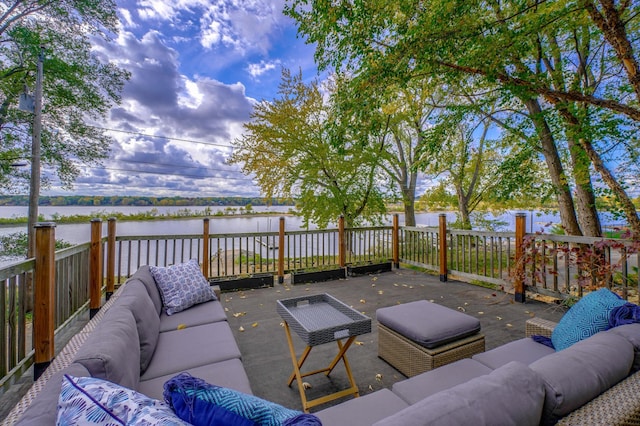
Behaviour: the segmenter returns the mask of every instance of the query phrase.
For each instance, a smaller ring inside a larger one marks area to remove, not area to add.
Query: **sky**
[[[276,95],[283,67],[296,71],[301,70],[306,80],[319,77],[313,59],[314,47],[298,37],[295,22],[282,14],[285,0],[117,0],[121,25],[119,35],[110,44],[95,44],[96,51],[132,74],[122,93],[122,103],[112,109],[107,120],[101,124],[115,140],[110,157],[101,167],[84,168],[72,191],[62,191],[54,186],[42,191],[42,195],[75,195],[203,196],[260,196],[260,191],[248,176],[241,173],[238,166],[225,164],[231,153],[230,142],[242,134],[243,124],[248,121],[254,104],[262,100],[272,100]]]

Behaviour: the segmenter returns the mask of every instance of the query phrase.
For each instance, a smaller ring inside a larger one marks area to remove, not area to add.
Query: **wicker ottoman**
[[[484,335],[480,333],[480,323],[478,319],[464,313],[424,300],[378,309],[376,314],[378,323],[378,356],[408,377],[416,375],[464,358],[470,357],[485,350]]]

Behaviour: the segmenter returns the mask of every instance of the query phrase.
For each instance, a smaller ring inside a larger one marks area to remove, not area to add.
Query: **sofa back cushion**
[[[116,305],[129,309],[133,314],[135,319],[139,337],[140,355],[140,370],[142,374],[147,369],[157,345],[160,327],[160,319],[152,301],[145,288],[144,284],[138,280],[131,280],[125,284],[120,295],[116,301]]]
[[[80,377],[88,377],[90,374],[85,367],[78,363],[71,363],[69,366],[51,376],[35,398],[28,406],[25,411],[16,424],[16,426],[32,426],[53,425],[56,421],[56,409],[60,392],[63,375],[68,374]],[[44,381],[44,378],[39,379]]]
[[[96,327],[87,338],[83,345],[79,348],[74,361],[80,363],[90,372],[91,376],[111,381],[129,388],[135,389],[139,386],[140,370],[140,355],[139,340],[135,318],[129,309],[115,305],[106,313]]]
[[[616,334],[605,332],[601,332],[591,337],[581,341],[562,351],[548,355],[531,364],[530,368],[541,376],[545,383],[546,391],[543,419],[546,423],[552,423],[588,402],[623,379],[629,374],[634,357],[634,348],[628,340]]]
[[[150,297],[157,311],[159,316],[162,311],[162,301],[160,293],[156,283],[151,273],[150,265],[143,265],[131,276],[130,280],[136,279],[141,281],[145,286]]]
[[[634,347],[634,360],[632,368],[631,373],[636,373],[634,372],[640,371],[640,323],[633,323],[614,327],[607,332],[610,333],[617,334],[627,339]]]
[[[542,379],[524,364],[516,361],[509,363],[487,375],[481,376],[428,397],[374,424],[374,426],[390,426],[423,425],[442,426],[470,424],[477,425],[505,425],[534,426],[539,424],[543,408],[545,389]]]

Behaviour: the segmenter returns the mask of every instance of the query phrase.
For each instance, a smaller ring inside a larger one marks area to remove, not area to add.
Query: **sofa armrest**
[[[559,421],[556,425],[630,425],[639,423],[640,415],[640,398],[637,397],[640,392],[640,373],[635,373],[628,377],[580,408],[574,411]]]
[[[542,319],[542,318],[535,317],[526,321],[525,329],[525,333],[526,337],[530,337],[533,335],[540,335],[550,337],[557,323],[549,320]]]

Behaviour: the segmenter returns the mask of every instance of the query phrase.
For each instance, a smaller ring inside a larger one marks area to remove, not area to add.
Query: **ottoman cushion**
[[[378,322],[420,345],[430,349],[446,344],[474,334],[480,331],[480,321],[476,318],[458,311],[425,300],[421,300],[378,309],[376,314]]]

